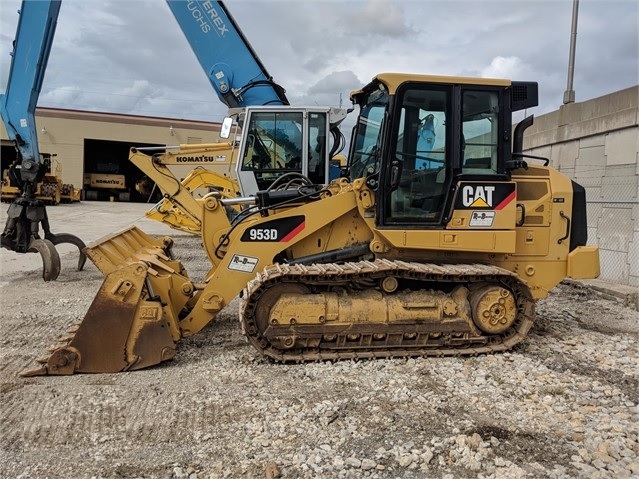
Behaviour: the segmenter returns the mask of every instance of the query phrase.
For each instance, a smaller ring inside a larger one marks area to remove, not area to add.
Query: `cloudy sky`
[[[566,87],[573,0],[461,0],[326,0],[304,1],[264,0],[227,0],[226,4],[275,81],[283,85],[292,104],[315,105],[350,106],[348,93],[369,81],[377,72],[392,71],[448,75],[497,77],[540,82],[540,107],[533,112],[538,115],[560,107]],[[214,121],[221,121],[227,110],[217,99],[164,0],[63,0],[55,40],[38,106]],[[580,0],[574,85],[577,102],[639,84],[639,3],[635,0]],[[11,46],[18,19],[19,0],[1,0],[0,5],[0,84],[4,91],[9,71]]]

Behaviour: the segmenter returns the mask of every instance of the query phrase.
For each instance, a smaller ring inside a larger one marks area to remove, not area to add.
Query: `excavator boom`
[[[52,0],[37,2],[23,2],[19,14],[19,19],[14,43],[8,84],[5,93],[0,95],[0,112],[9,138],[15,145],[22,163],[20,171],[20,183],[27,181],[34,182],[39,174],[40,157],[36,131],[35,110],[41,89],[56,28],[61,2]]]
[[[167,0],[167,3],[221,102],[230,108],[234,108],[255,105],[289,105],[284,89],[274,82],[259,58],[223,2],[219,1],[199,0],[184,1],[180,0]]]

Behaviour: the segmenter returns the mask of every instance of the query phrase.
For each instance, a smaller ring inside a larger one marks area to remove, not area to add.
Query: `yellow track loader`
[[[347,176],[325,186],[303,179],[286,187],[262,191],[249,198],[224,199],[211,196],[202,201],[202,242],[212,266],[203,283],[192,282],[179,260],[172,258],[170,238],[153,239],[135,227],[103,239],[85,251],[106,277],[76,334],[44,360],[40,368],[24,374],[71,374],[75,372],[112,372],[140,369],[174,357],[179,339],[200,332],[238,293],[241,299],[240,322],[249,342],[262,354],[280,362],[392,357],[466,355],[505,351],[524,340],[535,321],[535,303],[565,278],[593,278],[599,274],[598,248],[586,245],[585,189],[547,165],[549,161],[522,154],[523,134],[533,117],[526,118],[512,131],[512,112],[534,107],[538,102],[537,83],[384,73],[350,96],[360,110],[350,147]],[[243,156],[251,129],[250,121],[244,130],[239,161],[249,161]],[[241,216],[228,215],[227,206],[244,204]]]

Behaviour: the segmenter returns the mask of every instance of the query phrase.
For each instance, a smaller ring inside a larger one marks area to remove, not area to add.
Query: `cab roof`
[[[483,86],[499,86],[506,87],[511,85],[511,80],[488,78],[451,76],[428,75],[405,73],[380,73],[375,76],[369,84],[380,83],[384,84],[391,95],[395,94],[398,87],[405,82],[430,83],[453,84],[480,85]],[[351,99],[360,94],[367,89],[368,85],[361,89],[351,92]]]

